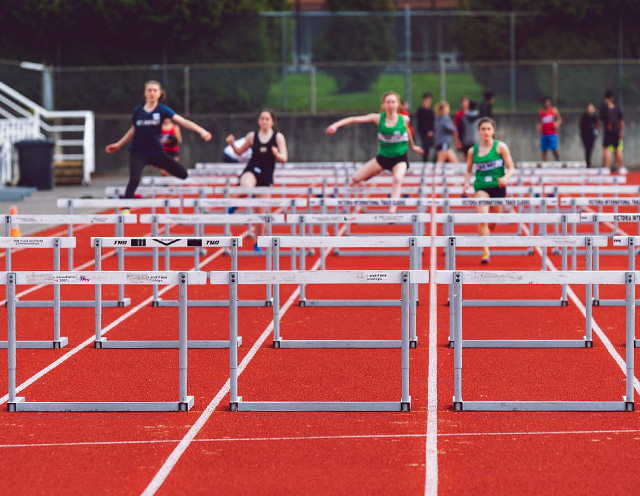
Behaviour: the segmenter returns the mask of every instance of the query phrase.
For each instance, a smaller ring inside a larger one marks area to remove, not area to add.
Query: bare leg
[[[393,175],[392,190],[391,195],[391,199],[400,198],[401,194],[402,182],[408,168],[408,164],[405,162],[399,162],[394,166],[392,171]],[[397,207],[395,206],[390,206],[390,213],[396,213]]]
[[[560,159],[559,154],[557,150],[552,150],[554,156],[556,161],[559,161]]]
[[[610,168],[610,155],[609,155],[607,147],[603,147],[603,168]]]
[[[619,169],[623,167],[623,154],[622,150],[618,147],[615,151],[615,162],[617,166]]]
[[[255,175],[251,172],[247,171],[242,174],[240,178],[240,182],[239,186],[246,188],[252,188],[256,187],[257,183],[257,179]],[[249,195],[244,194],[237,196],[243,198]],[[232,207],[229,212],[235,211],[236,207]],[[253,233],[253,226],[250,226],[250,232]]]
[[[356,185],[378,174],[383,170],[374,157],[368,161],[353,174],[352,179],[352,183]]]
[[[489,227],[487,223],[478,223],[478,232],[479,236],[489,236],[490,232]],[[487,263],[490,255],[489,248],[485,247],[482,254],[481,263]],[[488,199],[489,195],[486,191],[480,190],[475,193],[475,198]],[[485,214],[489,212],[489,206],[479,205],[476,208],[477,212],[481,214]]]
[[[543,162],[546,162],[547,158],[547,151],[545,150],[544,149],[541,153],[541,158]]]

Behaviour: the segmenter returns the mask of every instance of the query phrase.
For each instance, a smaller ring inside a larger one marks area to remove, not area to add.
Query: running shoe
[[[628,174],[628,169],[624,166],[623,166],[618,169],[618,172],[620,175],[624,175]]]
[[[130,213],[130,209],[128,208],[123,208],[122,213],[124,215],[129,215]]]
[[[226,213],[228,214],[232,214],[236,211],[238,207],[229,207],[226,209]]]
[[[262,248],[257,245],[257,243],[254,243],[254,252],[255,252],[259,253],[263,251]]]
[[[490,261],[490,254],[488,253],[483,253],[481,260],[481,264],[488,264]]]

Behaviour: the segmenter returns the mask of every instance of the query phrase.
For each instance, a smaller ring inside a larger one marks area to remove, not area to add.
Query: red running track
[[[0,474],[4,487],[23,494],[168,494],[436,494],[609,494],[626,492],[639,485],[640,426],[636,413],[481,413],[452,411],[453,355],[448,346],[448,313],[446,287],[437,287],[437,301],[431,301],[429,288],[424,287],[418,309],[418,348],[411,351],[411,413],[240,413],[228,411],[228,350],[189,350],[189,393],[195,397],[194,409],[184,413],[0,413]],[[279,350],[271,348],[271,308],[241,308],[239,328],[244,342],[238,353],[243,366],[238,389],[245,400],[398,400],[400,395],[399,350]],[[93,309],[62,308],[62,335],[69,337],[69,346],[61,350],[18,350],[18,384],[30,383],[20,394],[33,401],[175,400],[177,393],[177,350],[93,350]],[[602,307],[593,310],[599,329],[592,349],[564,350],[464,350],[464,400],[508,399],[619,400],[624,393],[624,374],[611,353],[624,356],[624,309]],[[575,287],[576,298],[565,308],[464,308],[465,338],[580,338],[585,320],[576,301],[583,301],[585,291]],[[290,338],[396,338],[399,334],[399,308],[299,308],[293,300],[282,319],[282,333]],[[103,323],[110,339],[176,339],[177,309],[149,307],[150,287],[126,288],[133,304],[127,308],[104,308]],[[225,339],[228,335],[228,310],[221,308],[193,308],[189,310],[189,338]],[[47,339],[52,333],[52,309],[18,309],[19,338]],[[557,288],[520,288],[512,287],[465,288],[465,298],[538,298],[556,294]],[[407,259],[396,257],[330,257],[328,268],[407,269]],[[308,288],[308,297],[389,298],[387,288]],[[15,270],[52,268],[49,252],[34,250],[14,253]],[[537,257],[492,257],[491,270],[538,270],[541,258]],[[89,236],[111,236],[111,229],[94,226],[79,232],[76,266],[93,260]],[[224,287],[190,287],[190,298],[225,298]],[[126,258],[128,270],[150,270],[149,258]],[[444,268],[444,257],[425,251],[424,267]],[[261,257],[241,257],[240,269],[263,269]],[[625,257],[609,257],[603,260],[604,269],[625,269]],[[204,270],[228,270],[229,257],[217,256]],[[80,288],[63,288],[63,298],[91,298]],[[479,268],[477,258],[459,257],[458,268]],[[264,288],[244,288],[240,298],[260,298]],[[190,269],[190,259],[173,258],[172,269]],[[6,308],[0,309],[0,339],[6,339]],[[53,291],[44,288],[22,298],[49,298]],[[145,226],[127,226],[127,235],[146,235]],[[6,353],[0,356],[0,376],[6,385]],[[116,258],[105,255],[104,269],[116,270]],[[282,305],[296,288],[282,287]],[[621,225],[630,233],[636,234],[634,225]],[[177,291],[171,288],[164,297],[175,298]],[[43,374],[58,358],[64,361]],[[559,257],[551,256],[552,263],[559,267]]]

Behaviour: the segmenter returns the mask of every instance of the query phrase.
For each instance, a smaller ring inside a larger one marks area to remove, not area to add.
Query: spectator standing
[[[542,107],[538,113],[538,118],[537,129],[541,136],[540,145],[542,161],[546,161],[547,157],[547,152],[551,149],[556,161],[559,160],[558,145],[558,139],[557,130],[562,123],[562,119],[557,108],[552,105],[552,100],[548,97],[542,97]]]
[[[611,172],[618,170],[622,175],[628,172],[623,163],[623,152],[624,120],[622,111],[619,106],[615,104],[613,90],[607,90],[604,97],[604,101],[599,110],[600,121],[603,123],[603,167],[610,168]],[[611,167],[609,151],[613,151],[615,158],[615,166]]]
[[[430,150],[433,145],[434,133],[435,113],[431,108],[433,96],[428,92],[422,93],[422,104],[416,113],[417,125],[418,133],[421,139],[423,151],[423,162],[427,162],[429,159]]]
[[[469,108],[470,101],[468,96],[463,96],[461,99],[461,107],[456,113],[454,119],[454,124],[456,128],[456,135],[455,133],[454,138],[456,145],[456,149],[462,150],[462,144],[459,137],[458,133],[459,125],[460,121],[464,115],[468,112]]]
[[[436,112],[435,129],[435,145],[437,153],[436,159],[436,163],[459,162],[455,152],[452,148],[452,143],[456,130],[455,126],[450,116],[450,105],[445,101],[441,101],[436,105],[435,114]]]
[[[493,118],[492,107],[495,101],[495,94],[491,91],[485,91],[483,97],[484,95],[484,101],[480,105],[479,109],[479,113],[480,117],[486,117]]]
[[[591,168],[591,158],[594,145],[598,132],[598,128],[600,124],[598,116],[595,111],[595,107],[593,103],[588,103],[585,113],[582,114],[579,125],[581,138],[585,151],[586,166]]]
[[[467,157],[469,149],[479,141],[478,122],[480,119],[479,113],[476,102],[473,101],[469,103],[469,110],[461,118],[457,126],[459,139],[461,144],[461,148],[464,157]]]

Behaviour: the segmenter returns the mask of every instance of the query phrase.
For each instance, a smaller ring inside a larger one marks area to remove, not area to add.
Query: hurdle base
[[[600,299],[597,306],[606,307],[611,307],[626,306],[626,300],[618,299],[608,299],[604,300]],[[636,300],[636,305],[640,305],[640,300]],[[594,306],[596,306],[595,304],[594,302]]]
[[[187,300],[187,307],[229,307],[229,300]],[[272,306],[271,302],[263,300],[238,300],[238,307],[265,307]],[[152,304],[153,307],[179,307],[179,300],[164,300],[160,299]]]
[[[48,341],[34,341],[26,340],[16,341],[16,349],[59,349],[68,346],[68,337],[62,337],[58,340]],[[8,349],[8,341],[0,341],[0,349]]]
[[[462,305],[464,307],[560,307],[567,306],[567,302],[564,300],[481,300],[463,300]]]
[[[307,411],[314,412],[350,412],[382,411],[391,412],[410,411],[410,398],[409,401],[379,402],[272,402],[267,401],[263,402],[248,402],[238,401],[236,411],[258,411],[291,412]]]
[[[552,411],[556,412],[567,411],[579,412],[598,411],[633,411],[633,402],[629,402],[624,401],[613,401],[609,402],[605,401],[470,401],[454,403],[454,411]]]
[[[582,340],[462,340],[462,347],[465,348],[588,348],[592,347],[592,341],[588,341],[584,339]],[[450,348],[454,348],[455,341],[450,338],[449,343]]]
[[[360,307],[401,307],[401,300],[324,300],[309,300],[307,299],[300,302],[299,306],[316,307],[345,307],[349,306]]]
[[[634,341],[634,348],[640,348],[640,340],[636,339]]]
[[[187,396],[186,401],[168,402],[25,402],[22,397],[22,401],[8,404],[8,411],[43,412],[139,412],[189,411],[193,407],[194,399],[192,396]]]
[[[230,411],[234,412],[238,411],[238,406],[241,401],[242,401],[242,397],[238,395],[237,400],[238,401],[230,401],[229,406]]]
[[[16,300],[16,308],[54,308],[54,302],[49,300]],[[68,301],[60,300],[60,307],[69,308],[91,308],[95,307],[95,301],[91,300],[70,300]],[[131,300],[127,297],[122,300],[102,300],[102,307],[126,307],[131,304]]]
[[[401,348],[401,340],[285,340],[281,339],[274,341],[274,348],[317,349],[340,349],[383,348]]]
[[[101,338],[93,343],[96,349],[178,349],[181,343],[177,340],[159,340],[155,341],[145,340],[120,340],[108,341],[107,338]],[[226,349],[230,348],[230,341],[218,340],[191,340],[187,342],[187,349]],[[241,346],[243,337],[239,336],[237,340],[237,347]]]
[[[7,405],[7,411],[10,412],[16,412],[17,410],[17,404],[24,403],[25,399],[24,397],[16,397],[14,402],[8,402]]]

